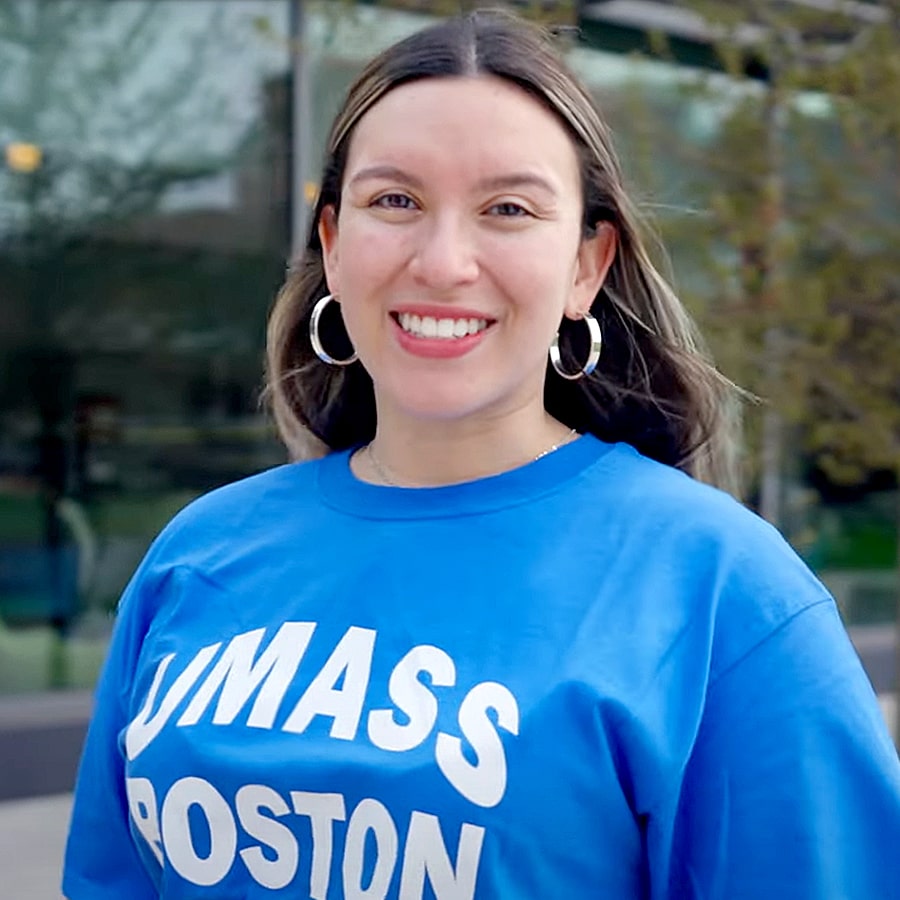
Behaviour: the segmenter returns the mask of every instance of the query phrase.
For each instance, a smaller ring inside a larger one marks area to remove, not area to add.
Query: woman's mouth
[[[392,314],[394,319],[405,333],[417,338],[444,340],[456,340],[480,333],[488,328],[489,320],[482,318],[462,318],[423,316],[412,313],[403,312],[398,314]]]

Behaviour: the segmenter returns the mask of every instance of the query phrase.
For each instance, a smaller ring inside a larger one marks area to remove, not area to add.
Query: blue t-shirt
[[[71,900],[142,900],[146,898],[380,898],[458,900],[694,898],[730,900],[883,900],[900,897],[900,765],[873,694],[828,594],[775,531],[726,495],[633,451],[586,436],[527,466],[477,482],[432,489],[389,488],[361,483],[350,473],[348,452],[274,469],[211,493],[182,511],[156,540],[122,600],[79,775],[65,868],[64,891]]]

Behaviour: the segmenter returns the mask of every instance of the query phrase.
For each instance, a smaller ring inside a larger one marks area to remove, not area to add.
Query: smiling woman
[[[548,42],[524,28],[509,42],[503,17],[461,20],[452,35],[424,32],[371,63],[353,88],[334,124],[306,257],[297,262],[270,320],[270,394],[274,413],[289,446],[306,447],[309,430],[333,450],[373,442],[408,484],[440,484],[483,476],[522,462],[560,436],[565,426],[606,440],[625,440],[655,459],[732,488],[732,389],[700,352],[698,336],[678,300],[654,268],[641,239],[642,228],[622,185],[619,167],[604,124],[583,88],[561,70]],[[307,329],[309,309],[326,292],[342,303],[343,317],[331,317],[320,336],[326,346],[341,346],[347,335],[362,354],[362,365],[340,370],[324,368],[318,363]],[[437,346],[437,335],[414,335],[398,327],[400,311],[426,321],[482,319],[490,325],[479,339]],[[464,457],[450,449],[446,428],[460,438],[489,421],[487,445],[469,444]],[[606,343],[604,364],[591,378],[566,378],[597,352],[598,333]],[[430,366],[423,359],[455,359],[470,375]],[[556,332],[564,361],[556,370],[546,354]],[[427,446],[407,413],[428,418]],[[476,381],[489,382],[497,394],[475,399]],[[367,453],[355,458],[356,473],[365,478]],[[433,471],[421,471],[418,462],[426,456]],[[404,436],[407,425],[420,436],[411,440]],[[506,367],[506,389],[497,367]]]
[[[273,896],[314,898],[652,900],[865,900],[900,897],[897,875],[884,865],[900,844],[900,767],[875,699],[829,595],[776,532],[712,484],[728,485],[730,385],[704,356],[678,298],[652,266],[600,115],[542,35],[507,15],[476,13],[440,23],[388,49],[362,73],[334,124],[308,243],[277,299],[269,324],[269,394],[284,442],[294,450],[309,430],[327,447],[323,458],[282,466],[203,496],[174,518],[146,557],[123,598],[82,764],[67,855],[65,889],[72,900]]]

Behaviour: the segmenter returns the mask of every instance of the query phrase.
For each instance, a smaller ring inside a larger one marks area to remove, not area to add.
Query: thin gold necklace
[[[375,452],[372,443],[368,443],[364,449],[372,466],[379,478],[386,486],[397,487],[401,486],[395,479],[394,474],[384,463],[380,461]],[[577,429],[573,428],[561,440],[542,451],[532,458],[529,462],[534,462],[543,458],[559,449],[566,444],[570,443],[578,434]],[[413,487],[417,485],[405,485]]]

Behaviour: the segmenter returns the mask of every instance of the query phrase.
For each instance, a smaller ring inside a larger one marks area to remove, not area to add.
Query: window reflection
[[[17,0],[0,5],[0,347],[0,692],[92,684],[106,643],[110,612],[134,566],[161,525],[195,494],[283,459],[257,406],[266,310],[283,274],[288,249],[290,68],[287,0],[168,0],[124,3]]]

